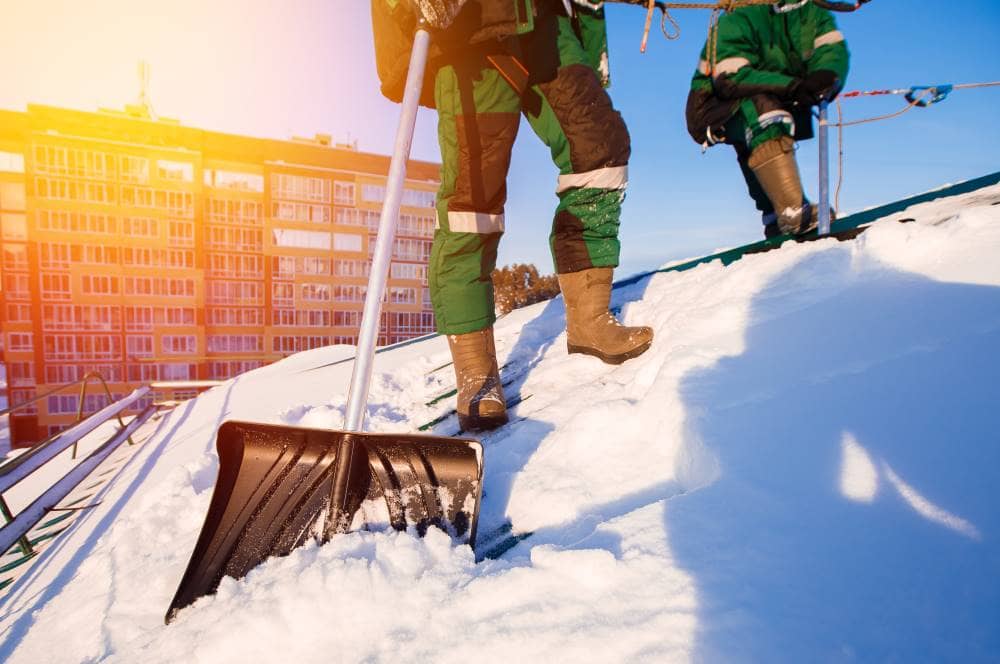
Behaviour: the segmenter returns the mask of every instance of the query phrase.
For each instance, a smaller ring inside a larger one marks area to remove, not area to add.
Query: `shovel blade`
[[[423,435],[358,433],[239,422],[225,422],[218,431],[219,473],[205,522],[185,573],[165,618],[168,624],[180,610],[201,597],[214,593],[224,575],[239,578],[270,557],[286,555],[313,537],[324,541],[338,453],[350,448],[352,462],[347,478],[342,508],[353,517],[353,527],[382,524],[401,530],[414,525],[422,535],[431,526],[441,527],[462,543],[474,544],[483,475],[482,448],[476,440]]]

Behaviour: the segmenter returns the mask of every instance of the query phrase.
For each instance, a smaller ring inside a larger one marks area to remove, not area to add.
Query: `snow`
[[[1000,393],[995,386],[1000,364],[1000,186],[912,207],[892,218],[916,218],[915,224],[880,222],[852,243],[826,240],[790,246],[722,267],[718,262],[661,274],[615,293],[625,321],[653,325],[657,336],[649,352],[616,368],[566,351],[561,299],[515,311],[496,325],[500,363],[528,367],[515,423],[484,439],[486,478],[480,533],[511,520],[515,531],[535,533],[498,559],[481,562],[442,533],[357,532],[268,561],[241,581],[225,579],[216,594],[182,611],[168,628],[161,622],[201,528],[216,473],[215,430],[225,418],[337,428],[342,425],[350,365],[351,348],[336,347],[304,353],[229,381],[167,414],[102,497],[102,506],[82,516],[0,602],[0,658],[11,662],[500,661],[995,661],[1000,658],[1000,513],[994,493],[1000,478]],[[371,430],[410,432],[448,407],[423,405],[452,384],[445,339],[433,338],[379,354],[368,411]]]

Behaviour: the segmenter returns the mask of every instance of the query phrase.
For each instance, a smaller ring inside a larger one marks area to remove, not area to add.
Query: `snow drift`
[[[269,561],[241,581],[224,580],[217,595],[199,601],[165,628],[162,617],[197,538],[215,478],[214,433],[224,418],[341,427],[350,363],[330,364],[353,353],[343,346],[308,352],[240,377],[172,411],[104,495],[102,505],[79,521],[0,602],[1,658],[11,662],[482,661],[983,661],[1000,659],[1000,510],[994,491],[1000,480],[1000,261],[1000,186],[909,208],[910,224],[879,223],[854,242],[818,241],[747,258],[726,268],[715,262],[685,272],[660,274],[615,293],[626,323],[654,325],[657,337],[649,353],[616,368],[565,351],[561,299],[516,311],[497,324],[500,363],[521,372],[515,422],[485,439],[487,475],[480,533],[510,520],[516,533],[534,533],[500,558],[482,562],[438,531],[420,540],[413,533],[358,532]],[[371,430],[410,432],[448,407],[424,403],[450,387],[446,342],[438,337],[379,354],[367,418]]]

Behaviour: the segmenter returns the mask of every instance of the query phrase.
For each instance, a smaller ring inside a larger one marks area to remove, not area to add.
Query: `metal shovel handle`
[[[346,409],[345,430],[360,432],[363,428],[365,411],[373,369],[373,360],[378,334],[382,300],[386,287],[404,187],[407,163],[410,153],[430,42],[430,33],[421,25],[416,32],[412,49],[399,122],[387,182],[365,301],[356,355]]]

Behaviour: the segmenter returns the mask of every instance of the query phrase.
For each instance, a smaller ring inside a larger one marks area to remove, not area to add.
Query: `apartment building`
[[[356,341],[390,158],[361,152],[350,146],[332,144],[328,136],[283,141],[232,135],[187,127],[174,120],[152,118],[143,107],[93,113],[30,104],[25,112],[0,111],[0,321],[8,401],[14,405],[95,371],[107,380],[115,396],[151,381],[225,379],[301,350]],[[390,343],[434,331],[427,286],[427,264],[435,221],[433,204],[439,176],[438,164],[410,161],[379,341]],[[13,443],[21,446],[44,438],[73,422],[82,404],[73,390],[49,397],[11,418]],[[95,389],[82,406],[86,413],[101,407],[107,398]]]

